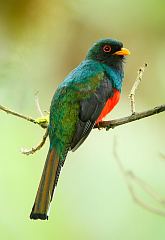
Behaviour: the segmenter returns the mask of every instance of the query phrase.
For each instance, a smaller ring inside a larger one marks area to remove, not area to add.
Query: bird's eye
[[[103,51],[107,53],[109,53],[111,50],[111,46],[109,45],[104,45],[103,47]]]

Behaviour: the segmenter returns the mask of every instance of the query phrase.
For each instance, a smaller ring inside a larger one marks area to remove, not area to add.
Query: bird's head
[[[125,57],[126,56],[130,54],[130,52],[128,49],[124,48],[123,47],[123,43],[119,41],[108,38],[109,39],[102,39],[96,42],[89,50],[87,54],[86,59],[91,59],[95,61],[98,61],[102,63],[106,64],[109,66],[114,66],[122,64],[123,61]]]

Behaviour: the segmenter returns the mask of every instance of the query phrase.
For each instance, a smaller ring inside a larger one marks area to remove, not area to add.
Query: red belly
[[[114,91],[114,93],[113,97],[109,98],[106,103],[101,113],[96,122],[96,124],[102,121],[102,120],[114,107],[118,102],[120,97],[120,92],[116,89],[112,90]]]

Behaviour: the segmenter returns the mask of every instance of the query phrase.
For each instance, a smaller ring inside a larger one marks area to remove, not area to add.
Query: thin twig
[[[134,201],[136,203],[140,206],[149,211],[156,214],[164,217],[165,215],[165,211],[162,210],[154,207],[150,206],[146,203],[140,198],[138,197],[133,188],[130,184],[128,187],[128,188],[131,194],[132,198]]]
[[[113,154],[121,173],[124,178],[129,191],[133,200],[139,205],[145,209],[151,211],[149,212],[155,213],[162,216],[165,216],[165,211],[162,209],[157,208],[150,206],[146,203],[138,196],[137,195],[132,185],[132,181],[140,187],[146,193],[157,203],[161,205],[161,207],[165,208],[164,200],[161,196],[160,194],[153,190],[153,188],[147,183],[138,177],[131,171],[125,170],[125,169],[117,153],[117,145],[116,136],[114,139],[113,152]]]
[[[41,117],[43,117],[44,116],[39,103],[38,93],[39,93],[38,90],[35,94],[35,102],[37,110]]]
[[[26,155],[34,154],[34,153],[42,148],[45,143],[48,136],[48,129],[47,129],[43,137],[41,142],[34,148],[27,150],[29,149],[23,149],[22,147],[21,152],[22,153]]]
[[[153,187],[143,180],[137,176],[131,171],[125,171],[127,175],[127,177],[130,177],[131,181],[133,181],[141,187],[141,189],[149,195],[151,196],[151,198],[160,204],[164,207],[165,207],[165,200],[158,192],[153,189]]]
[[[32,118],[21,114],[7,108],[1,105],[0,106],[0,110],[1,110],[7,113],[8,114],[10,114],[23,119],[29,121],[33,123],[35,123],[35,120]]]
[[[134,83],[129,96],[130,100],[131,108],[131,113],[134,114],[135,114],[135,97],[136,91],[142,79],[143,75],[144,72],[146,67],[147,67],[147,63],[145,63],[144,66],[143,66],[138,70],[138,74],[136,79]]]
[[[31,122],[35,124],[37,124],[43,128],[47,128],[48,124],[44,122],[39,122],[32,118],[28,116],[23,115],[7,108],[1,105],[0,106],[0,110],[1,110],[7,113],[7,114],[11,114],[12,115],[23,119],[27,121]]]

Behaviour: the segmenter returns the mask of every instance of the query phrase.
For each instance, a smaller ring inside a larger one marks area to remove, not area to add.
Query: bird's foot
[[[99,129],[97,130],[101,130],[103,128],[102,123],[102,121],[99,122],[95,124],[95,127]]]
[[[108,121],[108,123],[105,128],[107,132],[108,131],[110,131],[108,130],[115,128],[111,125],[111,121]]]
[[[49,121],[49,115],[45,115],[47,116],[40,117],[36,119],[35,118],[35,123],[40,125],[41,127],[46,128],[48,127]]]

